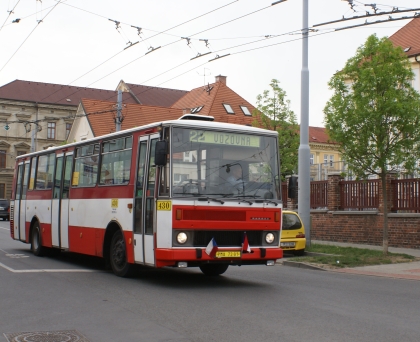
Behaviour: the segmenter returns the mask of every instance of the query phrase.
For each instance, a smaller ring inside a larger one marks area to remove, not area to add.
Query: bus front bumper
[[[274,261],[283,257],[283,250],[279,248],[251,248],[251,252],[242,252],[242,250],[237,248],[222,248],[218,249],[218,252],[240,252],[238,257],[221,256],[223,257],[210,256],[207,254],[205,248],[196,248],[192,249],[156,249],[156,267],[172,266],[176,266],[178,262],[187,262],[188,266],[194,267],[201,264],[214,263],[227,263],[233,265],[242,265],[265,264],[269,260],[274,260]]]

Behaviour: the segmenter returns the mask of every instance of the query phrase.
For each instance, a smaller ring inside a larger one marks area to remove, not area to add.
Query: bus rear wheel
[[[199,265],[200,270],[207,276],[217,276],[222,274],[228,269],[229,265],[227,264],[204,264],[200,266]]]
[[[115,275],[122,277],[128,277],[132,275],[134,266],[127,261],[125,240],[124,239],[122,232],[118,230],[114,234],[111,241],[110,250],[110,263],[113,271]]]
[[[42,245],[41,237],[40,226],[38,221],[36,221],[32,229],[31,238],[31,249],[34,255],[37,256],[43,256],[45,253],[45,249]]]

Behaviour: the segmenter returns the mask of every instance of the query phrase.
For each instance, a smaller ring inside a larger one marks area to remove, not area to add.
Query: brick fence
[[[325,209],[311,209],[311,239],[318,240],[364,244],[375,245],[381,246],[383,241],[383,220],[384,202],[382,198],[382,187],[380,184],[378,193],[379,197],[379,204],[377,209],[356,211],[354,210],[342,210],[340,203],[340,182],[344,179],[338,174],[328,175],[327,205]],[[420,248],[420,213],[401,213],[391,212],[394,193],[393,194],[391,183],[394,178],[391,174],[387,179],[387,195],[388,223],[388,239],[390,247]],[[297,203],[289,198],[285,207],[291,209],[295,209]]]

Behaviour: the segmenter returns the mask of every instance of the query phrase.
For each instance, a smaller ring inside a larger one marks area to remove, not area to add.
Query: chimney
[[[226,80],[227,76],[217,75],[219,76],[215,76],[215,82],[220,82],[226,85],[227,84]]]

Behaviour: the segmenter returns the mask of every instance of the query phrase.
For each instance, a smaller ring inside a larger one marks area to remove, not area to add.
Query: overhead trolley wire
[[[34,28],[24,40],[21,44],[17,49],[7,61],[0,70],[0,73],[7,65],[10,61],[29,38],[38,26],[41,22],[42,23],[45,18],[55,9],[58,4],[60,4],[61,0],[56,4],[55,4],[51,10],[40,20]]]
[[[11,15],[13,12],[14,14],[14,10],[18,4],[19,4],[20,0],[18,0],[16,4],[15,5],[12,10],[8,11],[9,13],[9,14],[0,28],[0,32],[1,30],[5,25],[5,24]]]
[[[180,26],[197,19],[211,13],[221,9],[239,1],[240,0],[236,0],[224,5],[205,13],[193,18],[174,26],[159,33],[151,37],[142,40],[144,41],[160,34],[168,31]],[[124,51],[122,50],[107,59],[85,73],[65,86],[68,86],[72,84],[76,81],[85,76],[96,69],[112,59]],[[145,56],[143,55],[117,69],[98,80],[94,82],[85,87],[87,87],[110,75],[115,72],[141,58]],[[97,14],[93,12],[82,9],[75,6],[64,3],[63,4],[89,13],[103,18],[108,19],[107,17]],[[62,86],[57,90],[46,97],[40,100],[41,101],[61,90]],[[176,42],[171,43],[164,45],[166,46],[170,45]],[[63,98],[56,101],[56,103],[64,99]],[[75,92],[71,94],[66,96],[67,97],[77,92],[76,90]]]
[[[45,11],[55,6],[56,5],[51,5],[51,6],[44,8],[41,10],[26,16],[26,17],[19,18],[20,20],[20,21],[36,15]],[[4,25],[4,26],[8,26],[13,24],[13,22],[9,23]],[[64,4],[66,3],[64,2],[69,0],[64,0],[60,3],[63,4]],[[54,0],[57,1],[59,0]]]
[[[272,7],[272,5],[270,5],[257,10],[246,14],[228,21],[214,26],[209,28],[187,36],[187,37],[191,37],[224,25],[243,18],[250,15]],[[90,84],[87,86],[89,86],[103,79],[127,66],[140,59],[144,57],[144,55],[141,56],[136,58],[127,63],[115,70],[111,72]],[[181,37],[181,40],[177,40],[162,46],[162,47],[166,47],[173,44],[183,40]],[[235,2],[239,0],[234,1]],[[176,27],[180,25],[175,26]],[[230,3],[231,4],[234,2]]]
[[[142,39],[142,42],[157,36],[178,27],[195,20],[209,14],[228,6],[234,3],[239,1],[240,0],[235,0],[233,1],[210,11],[188,20],[158,33],[149,37]],[[125,50],[121,50],[121,51],[108,58],[108,59],[101,63],[99,65],[88,71],[70,83],[69,84],[69,85],[73,83],[79,79],[85,76],[96,69],[117,56],[118,55],[124,51]],[[63,4],[77,9],[106,19],[108,20],[110,19],[102,15],[89,11],[80,8],[69,4]],[[121,22],[122,24],[129,25],[133,27],[135,26],[125,23]],[[126,65],[130,64],[136,60],[138,59],[136,59],[126,64]],[[90,83],[92,84],[96,83],[97,81],[94,82],[94,83]],[[164,46],[167,46],[171,44],[168,44]],[[115,70],[118,71],[119,69]],[[109,73],[107,76],[110,75]]]

